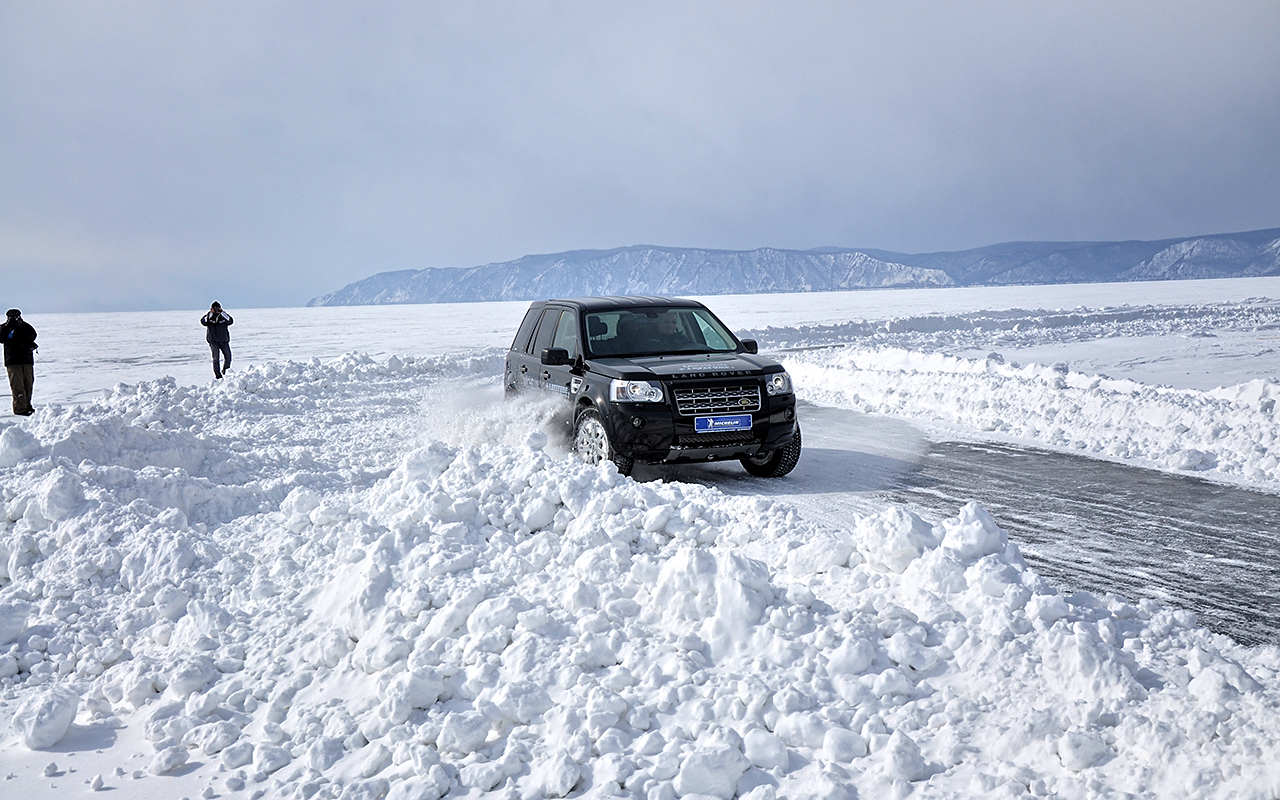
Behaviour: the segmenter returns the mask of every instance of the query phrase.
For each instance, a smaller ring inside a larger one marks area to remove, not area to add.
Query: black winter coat
[[[201,324],[207,328],[206,341],[212,343],[230,342],[228,327],[233,323],[233,317],[220,309],[218,312],[210,311],[201,318]]]
[[[5,366],[34,364],[34,358],[33,354],[36,347],[35,341],[37,336],[36,330],[31,325],[20,318],[7,319],[0,327],[0,341],[3,341]]]

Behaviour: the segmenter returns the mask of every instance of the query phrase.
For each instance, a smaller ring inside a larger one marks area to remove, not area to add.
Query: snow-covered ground
[[[119,797],[605,797],[1016,797],[1280,797],[1280,647],[1244,647],[1200,627],[1189,611],[1056,589],[1031,571],[993,518],[973,504],[934,524],[888,504],[856,517],[807,516],[785,501],[672,480],[638,482],[566,457],[541,402],[503,403],[497,384],[502,352],[526,304],[232,311],[236,366],[225,381],[212,382],[197,313],[41,316],[35,416],[0,420],[0,482],[6,511],[0,535],[0,789],[6,797],[54,798],[111,790]],[[1280,280],[709,298],[713,310],[782,355],[808,401],[910,419],[929,432],[1030,443],[1257,487],[1279,489],[1273,412],[1280,299]]]

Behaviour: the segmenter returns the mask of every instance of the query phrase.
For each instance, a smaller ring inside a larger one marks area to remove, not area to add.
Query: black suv
[[[739,459],[750,474],[776,478],[791,472],[800,457],[801,437],[790,378],[779,363],[758,355],[756,341],[739,339],[700,302],[656,297],[592,297],[532,302],[506,357],[504,384],[508,395],[531,389],[564,395],[571,410],[568,420],[575,452],[590,464],[612,459],[622,474],[629,474],[635,461],[670,463]]]

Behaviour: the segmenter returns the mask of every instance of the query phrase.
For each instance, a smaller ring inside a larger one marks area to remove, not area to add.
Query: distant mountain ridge
[[[803,251],[768,248],[734,251],[641,245],[604,250],[583,250],[554,254],[530,255],[511,261],[467,268],[432,268],[379,273],[310,301],[308,306],[330,306],[517,300],[592,295],[703,295],[839,291],[856,289],[1108,282],[1262,276],[1280,274],[1280,230],[1275,229],[1144,242],[1015,242],[956,252],[906,254],[870,249],[826,247]]]

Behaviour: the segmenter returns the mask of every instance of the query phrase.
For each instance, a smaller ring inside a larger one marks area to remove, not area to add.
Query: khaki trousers
[[[7,367],[13,402],[13,413],[19,415],[30,414],[33,410],[31,403],[34,379],[34,366],[30,364],[21,364]]]

